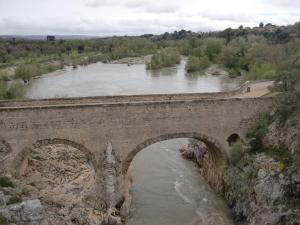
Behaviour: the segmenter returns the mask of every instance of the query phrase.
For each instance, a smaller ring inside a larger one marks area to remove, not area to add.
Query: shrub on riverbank
[[[192,72],[199,71],[203,70],[209,67],[210,63],[209,58],[207,56],[199,57],[201,58],[194,56],[190,56],[188,59],[185,70],[188,72]]]
[[[4,82],[5,81],[0,80],[0,99],[18,99],[23,97],[24,96],[23,89],[22,85],[18,83],[13,84],[9,86]]]
[[[151,62],[147,64],[147,69],[160,69],[160,68],[172,66],[180,63],[180,55],[179,51],[175,48],[166,48],[161,50],[159,50],[161,51],[155,54],[151,57]]]

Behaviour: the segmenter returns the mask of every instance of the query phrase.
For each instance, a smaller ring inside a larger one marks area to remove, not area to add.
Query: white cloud
[[[153,13],[168,13],[177,11],[180,8],[180,4],[175,1],[166,1],[166,2],[162,4],[162,3],[158,1],[144,0],[88,0],[86,4],[86,6],[91,7],[102,7],[106,6],[115,7],[124,7],[134,9],[142,10],[146,12]]]
[[[292,8],[298,8],[299,11],[300,5],[300,1],[298,0],[267,0],[267,4],[275,6],[283,7]]]
[[[155,0],[42,0],[0,0],[0,34],[70,34],[117,35],[128,34],[159,33],[174,31],[176,29],[184,29],[196,31],[219,30],[229,27],[237,27],[241,24],[245,26],[256,26],[260,21],[267,22],[281,25],[293,23],[299,20],[300,10],[300,0],[229,0],[225,1],[221,0],[165,0],[161,1]]]

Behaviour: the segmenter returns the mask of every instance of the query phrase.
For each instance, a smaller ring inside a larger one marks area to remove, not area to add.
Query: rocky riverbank
[[[243,225],[300,225],[300,113],[291,116],[288,120],[283,123],[278,120],[273,121],[268,127],[268,131],[263,140],[263,145],[272,151],[263,152],[252,154],[244,153],[239,160],[226,169],[223,176],[219,178],[219,182],[212,182],[208,179],[208,183],[225,198],[233,213],[236,224]],[[210,179],[207,173],[216,171],[213,167],[209,168],[205,160],[208,150],[201,142],[191,141],[190,144],[181,150],[183,156],[194,161],[200,166],[203,178]],[[279,150],[283,145],[287,147],[284,151]],[[215,184],[221,185],[216,188]]]

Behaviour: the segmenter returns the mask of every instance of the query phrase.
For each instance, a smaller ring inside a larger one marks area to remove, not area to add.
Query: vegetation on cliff
[[[231,159],[232,165],[226,170],[224,178],[224,188],[223,193],[234,213],[237,224],[267,224],[276,225],[280,224],[293,225],[300,221],[300,194],[299,190],[300,182],[300,100],[299,78],[290,83],[290,81],[293,77],[282,75],[280,81],[275,83],[275,89],[283,91],[282,101],[274,111],[270,114],[260,116],[248,133],[247,138],[244,142],[238,142],[233,145],[231,151]]]

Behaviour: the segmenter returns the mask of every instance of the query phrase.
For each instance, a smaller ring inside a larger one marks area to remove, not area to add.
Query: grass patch
[[[275,146],[271,148],[266,150],[266,154],[270,156],[275,159],[275,160],[280,162],[284,164],[287,164],[291,162],[292,161],[292,157],[288,149],[284,144],[280,143],[279,146]]]
[[[11,182],[9,178],[4,176],[0,176],[0,187],[14,187],[14,185],[12,181]]]

